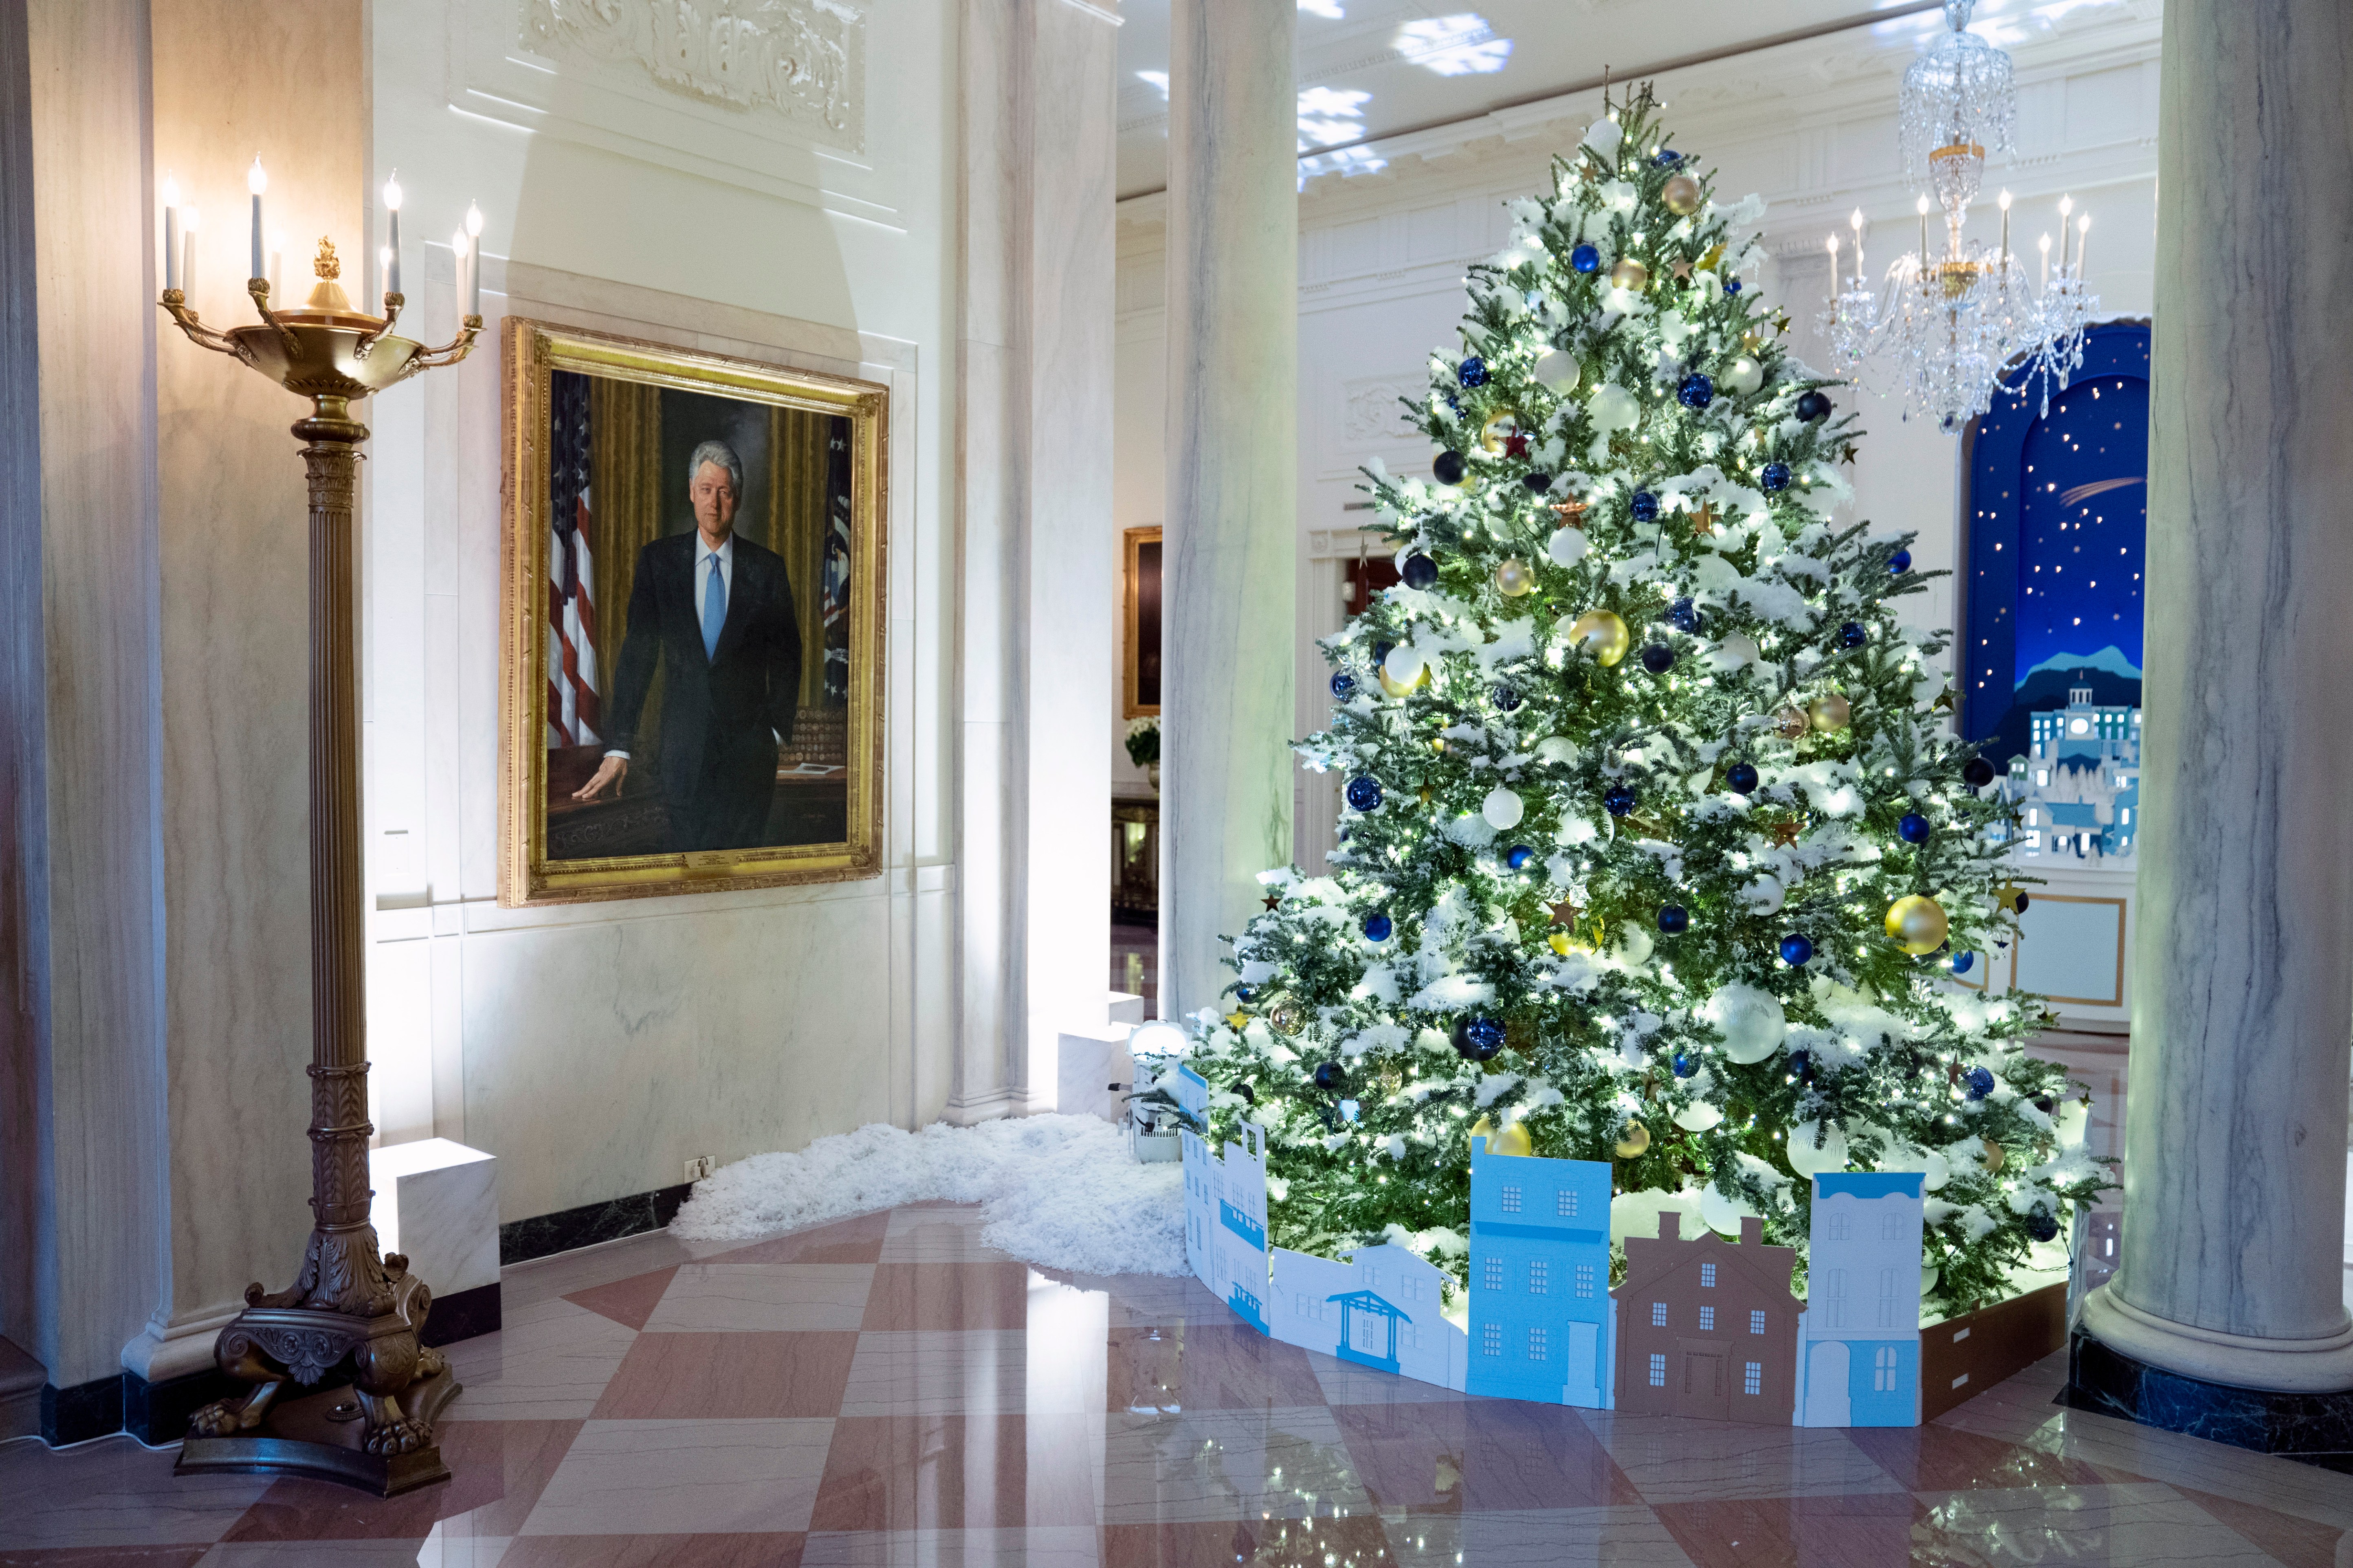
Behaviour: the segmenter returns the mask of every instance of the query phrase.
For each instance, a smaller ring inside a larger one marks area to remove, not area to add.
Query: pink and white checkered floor
[[[776,1565],[1389,1563],[1735,1565],[2275,1563],[2316,1568],[2353,1563],[2353,1487],[2343,1475],[2054,1407],[2058,1357],[1919,1430],[1837,1432],[1750,1427],[1469,1399],[1258,1338],[1189,1279],[1050,1278],[979,1245],[976,1209],[932,1205],[876,1214],[757,1244],[688,1244],[657,1234],[507,1270],[505,1331],[450,1348],[465,1388],[438,1429],[454,1480],[385,1502],[321,1483],[234,1477],[173,1479],[173,1457],[115,1437],[58,1454],[28,1441],[0,1447],[0,1565],[420,1564],[438,1568],[771,1568]]]

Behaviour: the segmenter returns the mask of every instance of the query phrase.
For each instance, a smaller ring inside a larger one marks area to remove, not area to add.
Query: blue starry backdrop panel
[[[2087,335],[2084,364],[2044,412],[2040,397],[2003,396],[1975,424],[1968,447],[1962,704],[1962,733],[1984,742],[1996,767],[2028,749],[2031,712],[2067,706],[2072,690],[2089,687],[2095,705],[2139,706],[2142,652],[2147,448],[2149,336],[2145,321],[2095,325]]]

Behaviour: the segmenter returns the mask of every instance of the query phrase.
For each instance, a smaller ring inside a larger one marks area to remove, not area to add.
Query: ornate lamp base
[[[342,1386],[275,1405],[256,1429],[218,1436],[187,1436],[174,1473],[231,1472],[297,1475],[344,1484],[389,1497],[450,1478],[435,1442],[408,1452],[386,1455],[368,1452],[364,1445],[364,1412],[353,1388]],[[429,1427],[460,1387],[447,1366],[410,1387],[403,1396],[404,1409]]]

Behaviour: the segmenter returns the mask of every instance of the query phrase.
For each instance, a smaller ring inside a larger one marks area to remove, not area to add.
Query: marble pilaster
[[[2353,662],[2353,541],[2343,510],[2353,484],[2353,393],[2331,322],[2353,290],[2353,153],[2346,70],[2353,59],[2353,15],[2337,0],[2194,1],[2168,7],[2163,41],[2139,868],[2139,911],[2126,1139],[2124,1259],[2116,1279],[2087,1298],[2083,1327],[2111,1349],[2169,1374],[2244,1388],[2304,1394],[2353,1389],[2353,1331],[2340,1292],[2348,1037],[2353,1037],[2353,818],[2343,795],[2353,769],[2353,716],[2343,673]]]
[[[1293,0],[1174,0],[1170,23],[1166,468],[1161,999],[1165,1016],[1213,1005],[1227,981],[1221,938],[1240,931],[1261,895],[1257,873],[1292,859],[1296,542],[1297,214]]]

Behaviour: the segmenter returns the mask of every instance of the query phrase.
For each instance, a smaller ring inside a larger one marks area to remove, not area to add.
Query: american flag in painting
[[[551,540],[546,632],[548,746],[560,747],[588,745],[599,742],[599,676],[596,649],[595,577],[590,545],[590,427],[587,378],[561,371],[552,376]]]

